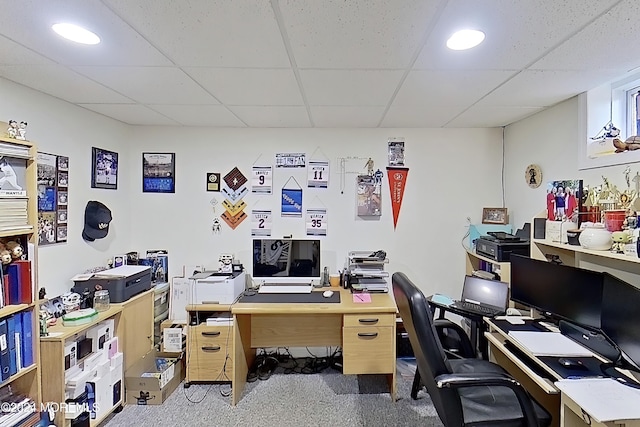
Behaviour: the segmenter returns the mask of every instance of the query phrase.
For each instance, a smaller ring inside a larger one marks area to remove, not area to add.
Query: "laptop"
[[[465,276],[461,299],[453,302],[452,306],[470,313],[488,317],[493,317],[504,314],[507,308],[509,287],[507,283],[474,276]]]

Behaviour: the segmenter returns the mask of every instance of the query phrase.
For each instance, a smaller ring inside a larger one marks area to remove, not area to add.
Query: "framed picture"
[[[92,163],[91,186],[92,188],[113,189],[117,189],[118,161],[118,153],[94,147],[92,147]]]
[[[485,224],[507,224],[508,222],[507,208],[483,208],[482,223]]]
[[[142,153],[143,169],[143,192],[166,193],[175,193],[175,153]]]

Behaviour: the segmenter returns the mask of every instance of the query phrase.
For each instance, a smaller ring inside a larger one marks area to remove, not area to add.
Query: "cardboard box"
[[[151,351],[132,366],[125,374],[126,404],[157,405],[162,404],[170,394],[174,391],[184,378],[183,360],[180,354]],[[157,360],[165,359],[167,362],[167,368],[159,370]]]

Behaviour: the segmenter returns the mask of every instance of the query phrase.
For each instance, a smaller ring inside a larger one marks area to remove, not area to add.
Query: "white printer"
[[[221,273],[210,271],[196,274],[189,278],[189,304],[232,304],[236,299],[245,289],[245,272]]]

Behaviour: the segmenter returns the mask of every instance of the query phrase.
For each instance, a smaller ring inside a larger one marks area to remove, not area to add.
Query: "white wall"
[[[69,173],[70,177],[68,207],[69,212],[68,233],[68,242],[40,247],[38,253],[39,287],[46,287],[48,297],[52,297],[68,291],[73,283],[69,280],[72,276],[89,268],[105,264],[110,256],[130,246],[130,226],[129,189],[121,183],[128,183],[130,172],[126,167],[119,170],[120,185],[117,190],[91,189],[90,181],[91,146],[112,150],[126,156],[129,142],[129,128],[121,123],[90,112],[60,100],[0,78],[0,120],[6,122],[12,119],[28,122],[27,138],[36,144],[39,151],[69,157]],[[81,237],[84,220],[84,209],[88,200],[99,200],[112,210],[113,219],[108,236],[104,239],[86,243]]]
[[[272,236],[292,235],[297,238],[305,237],[304,219],[280,218],[280,188],[293,175],[303,188],[303,208],[326,206],[329,218],[328,235],[322,239],[321,263],[332,271],[343,267],[348,251],[385,249],[390,260],[388,272],[403,270],[429,294],[437,291],[459,293],[464,271],[463,249],[460,243],[466,231],[466,216],[479,223],[482,207],[501,204],[500,183],[501,131],[497,129],[342,129],[237,129],[159,128],[134,128],[130,156],[131,178],[132,240],[137,251],[165,247],[170,253],[170,275],[186,266],[189,274],[196,264],[216,269],[220,253],[232,253],[250,269],[251,251],[250,219],[245,220],[235,231],[223,223],[221,235],[212,234],[211,225],[214,215],[210,202],[213,197],[222,202],[221,194],[205,191],[206,172],[220,172],[223,176],[236,166],[248,177],[252,165],[273,165],[276,152],[305,152],[309,156],[318,149],[314,158],[329,158],[331,171],[329,189],[306,189],[306,170],[274,169],[274,195],[246,195],[248,215],[252,209],[272,209],[274,218]],[[347,172],[364,172],[366,159],[370,156],[385,174],[383,186],[383,217],[379,220],[361,220],[355,216],[355,173],[345,174],[346,185],[341,195],[338,157],[359,157],[347,162]],[[391,136],[404,136],[406,140],[406,164],[410,169],[397,228],[394,232],[385,166],[387,138]],[[176,194],[141,193],[141,153],[145,151],[176,152]],[[218,205],[216,215],[223,209]]]
[[[254,163],[273,165],[276,152],[305,152],[309,158],[329,158],[331,170],[329,190],[306,189],[306,170],[274,169],[274,195],[246,195],[247,213],[253,208],[272,209],[274,214],[273,236],[292,235],[299,238],[305,236],[304,219],[279,218],[280,189],[292,174],[304,189],[303,208],[327,206],[330,221],[328,236],[322,239],[322,264],[332,271],[343,267],[347,252],[353,250],[386,250],[390,261],[388,272],[404,271],[429,294],[436,292],[459,294],[464,272],[464,251],[461,243],[467,230],[467,216],[480,223],[482,207],[502,205],[500,177],[502,154],[501,129],[240,129],[131,127],[5,80],[0,79],[0,117],[29,121],[28,138],[37,143],[40,151],[70,156],[69,239],[67,243],[40,247],[39,252],[39,286],[46,286],[49,297],[61,294],[71,287],[70,277],[89,268],[105,264],[107,259],[118,253],[164,248],[169,250],[171,276],[200,264],[215,269],[220,253],[232,253],[250,268],[250,223],[248,219],[233,231],[223,222],[221,235],[212,234],[211,225],[214,214],[210,201],[213,197],[222,202],[220,194],[205,191],[206,172],[227,173],[236,165],[248,176]],[[410,169],[398,226],[394,232],[385,166],[387,138],[402,135],[406,141],[406,164]],[[367,157],[372,157],[376,166],[385,172],[383,187],[383,216],[378,220],[362,220],[355,216],[355,172],[364,172]],[[141,152],[176,152],[176,194],[141,193]],[[118,190],[90,189],[90,162],[92,145],[118,152],[120,165]],[[112,209],[113,219],[108,238],[89,243],[81,239],[84,209],[88,200],[100,200]],[[356,157],[347,162],[343,195],[337,158]],[[223,212],[218,204],[215,215]]]
[[[607,177],[611,183],[617,185],[619,189],[627,189],[623,172],[627,165],[621,165],[579,170],[579,148],[578,144],[582,143],[585,131],[579,132],[583,122],[579,118],[581,109],[586,107],[579,104],[587,100],[583,97],[575,97],[506,127],[505,132],[505,172],[506,204],[512,217],[512,223],[516,225],[531,221],[532,217],[546,209],[546,182],[554,180],[573,179],[582,179],[584,185],[597,186],[603,183],[602,176]],[[525,167],[533,162],[541,166],[543,177],[543,185],[536,189],[529,188],[525,179]],[[640,166],[636,163],[629,165],[632,171],[631,176],[640,170]],[[607,122],[609,118],[603,118],[602,124]],[[595,109],[592,105],[589,109]]]

